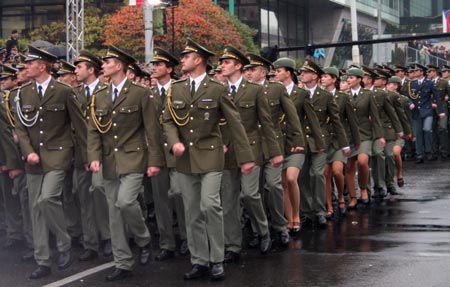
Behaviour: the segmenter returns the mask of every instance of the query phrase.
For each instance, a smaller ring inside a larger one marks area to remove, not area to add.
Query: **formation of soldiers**
[[[148,203],[153,202],[159,237],[159,252],[154,258],[159,261],[190,254],[192,269],[183,275],[186,280],[209,276],[213,280],[224,279],[224,263],[239,263],[243,244],[243,217],[252,231],[248,245],[267,255],[274,243],[284,248],[304,228],[320,228],[326,226],[328,220],[346,215],[347,210],[370,204],[371,200],[397,194],[396,186],[403,187],[402,148],[410,155],[416,151],[416,163],[448,157],[448,104],[450,67],[399,66],[353,67],[340,71],[333,67],[321,67],[307,59],[297,72],[295,59],[281,58],[272,63],[258,54],[243,53],[234,47],[226,45],[214,70],[207,62],[215,54],[189,38],[180,59],[159,48],[154,49],[151,74],[141,70],[135,59],[117,47],[111,46],[102,58],[83,50],[74,63],[61,62],[54,78],[56,57],[34,46],[13,66],[3,65],[1,74],[0,143],[1,185],[7,230],[6,248],[25,240],[27,247],[22,256],[23,261],[35,260],[38,266],[29,278],[38,279],[51,274],[51,237],[55,240],[58,253],[58,269],[65,269],[73,263],[72,244],[81,242],[83,249],[77,260],[90,261],[100,256],[113,256],[115,268],[106,279],[112,282],[130,276],[135,262],[130,237],[139,250],[137,261],[144,266],[151,260],[151,236],[145,221]],[[175,80],[175,69],[180,64],[184,79]],[[332,208],[334,192],[338,203],[337,211]]]

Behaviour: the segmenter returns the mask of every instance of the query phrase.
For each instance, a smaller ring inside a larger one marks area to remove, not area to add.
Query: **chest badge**
[[[205,112],[204,115],[204,119],[205,121],[209,121],[210,119],[210,113],[209,112]]]

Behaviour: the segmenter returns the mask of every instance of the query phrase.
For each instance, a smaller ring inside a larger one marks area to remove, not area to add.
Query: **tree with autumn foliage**
[[[227,11],[209,0],[179,0],[179,6],[174,7],[175,33],[174,50],[176,56],[184,48],[186,38],[189,37],[205,46],[213,52],[220,53],[223,49],[224,45],[230,44],[243,51],[257,51],[252,39],[256,31],[241,22]],[[114,44],[130,52],[134,56],[139,59],[143,59],[145,50],[144,33],[143,8],[134,6],[124,6],[109,18],[105,19],[105,29],[103,34],[104,44],[107,45]],[[172,50],[172,8],[168,8],[166,20],[167,22],[167,35],[154,35],[154,45],[170,51]]]

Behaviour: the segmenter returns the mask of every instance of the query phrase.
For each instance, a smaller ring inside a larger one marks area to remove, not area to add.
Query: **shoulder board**
[[[248,84],[258,86],[263,86],[261,84],[254,81],[247,81]]]
[[[106,85],[102,86],[100,86],[93,91],[93,94],[97,94],[99,92],[104,90],[108,88],[108,86]]]
[[[277,81],[269,81],[268,80],[269,84],[274,85],[279,85],[284,87],[284,85]]]
[[[134,81],[132,81],[132,85],[133,85],[143,88],[149,88],[145,85]]]
[[[28,86],[32,84],[31,80],[30,82],[28,82],[20,86],[19,88],[23,88]]]
[[[11,93],[16,91],[21,87],[17,86],[19,87],[15,87],[9,91],[11,92]]]
[[[217,80],[213,78],[210,78],[211,82],[213,82],[219,84],[223,86],[225,86],[225,84],[224,83]]]
[[[187,80],[187,78],[185,79],[180,79],[172,82],[172,86],[174,84],[181,83]]]
[[[66,83],[59,81],[54,81],[58,84],[62,84],[61,85],[71,88],[72,89],[75,88]]]

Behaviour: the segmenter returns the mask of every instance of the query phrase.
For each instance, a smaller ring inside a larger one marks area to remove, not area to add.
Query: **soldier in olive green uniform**
[[[395,97],[392,97],[392,94],[387,93],[386,88],[387,81],[390,76],[389,70],[383,69],[375,69],[374,93],[377,106],[380,114],[380,118],[386,142],[386,146],[382,150],[377,149],[377,145],[374,146],[375,155],[373,162],[373,167],[372,172],[374,176],[375,188],[375,193],[374,195],[376,198],[377,194],[381,197],[385,195],[382,190],[386,188],[388,193],[393,195],[396,194],[394,179],[395,175],[394,145],[397,139],[401,139],[404,135],[403,129],[397,113],[395,109]]]
[[[178,172],[175,169],[175,157],[171,154],[169,149],[162,136],[163,141],[161,143],[164,147],[166,163],[166,167],[162,168],[159,174],[151,179],[155,209],[155,213],[160,237],[159,240],[160,253],[156,256],[156,260],[161,261],[174,257],[174,253],[176,246],[175,235],[173,227],[173,211],[175,207],[181,241],[179,251],[181,255],[186,255],[188,252],[183,201],[181,193],[182,187],[180,183]],[[179,64],[178,60],[171,54],[159,48],[155,48],[152,61],[152,77],[157,80],[157,85],[152,88],[152,93],[154,94],[159,106],[159,112],[162,118],[165,111],[163,110],[169,88],[173,81],[171,77],[174,73],[175,66]]]
[[[427,79],[431,80],[435,85],[439,93],[440,97],[439,99],[434,99],[434,102],[441,101],[445,117],[440,118],[435,107],[435,111],[433,121],[433,135],[432,156],[433,161],[439,157],[443,160],[447,160],[448,154],[448,133],[447,129],[448,117],[448,104],[450,93],[450,86],[448,81],[439,77],[439,67],[432,65],[427,65]]]
[[[210,274],[212,279],[220,279],[224,278],[223,262],[224,258],[224,230],[222,210],[220,198],[220,187],[224,165],[224,151],[222,135],[219,128],[219,120],[224,117],[231,131],[231,142],[235,150],[236,160],[241,167],[242,174],[250,174],[254,165],[254,157],[240,117],[234,105],[229,98],[227,86],[210,78],[206,74],[207,59],[213,54],[192,40],[188,39],[186,49],[182,52],[181,65],[182,71],[189,73],[190,77],[173,83],[168,93],[163,126],[171,152],[177,157],[176,164],[184,188],[182,193],[185,209],[188,243],[191,256],[192,269],[183,275],[185,279],[192,279],[202,277]]]
[[[127,66],[135,60],[130,56],[116,47],[111,45],[108,49],[102,68],[105,75],[111,77],[111,84],[97,91],[93,96],[91,104],[91,115],[88,132],[88,155],[91,169],[94,173],[99,171],[101,162],[109,211],[110,228],[115,269],[106,279],[110,281],[118,280],[129,276],[134,262],[125,229],[126,224],[136,243],[140,248],[140,264],[144,265],[149,262],[151,250],[150,241],[150,235],[145,223],[137,197],[143,189],[142,181],[144,172],[151,176],[156,175],[161,167],[165,165],[163,151],[159,141],[161,136],[158,113],[158,105],[149,89],[139,84],[129,81],[126,76]]]
[[[332,140],[336,140],[336,149],[341,150],[344,156],[349,156],[350,150],[345,131],[340,120],[338,107],[331,93],[320,88],[317,84],[323,71],[313,61],[305,61],[301,69],[301,81],[310,94],[308,100],[313,107],[320,124],[326,146],[330,145]],[[308,147],[308,151],[306,155],[305,166],[301,175],[300,186],[302,190],[302,203],[301,207],[302,211],[309,220],[317,219],[318,225],[322,227],[326,224],[326,193],[325,178],[324,174],[327,154],[316,147],[315,142],[307,138]],[[328,133],[332,125],[333,135]]]
[[[328,67],[323,70],[325,72],[321,77],[321,83],[333,96],[338,106],[340,119],[345,130],[347,138],[351,147],[359,147],[360,143],[360,138],[357,120],[354,109],[349,94],[337,90],[339,73],[338,69],[333,67]],[[328,148],[327,153],[327,164],[325,169],[326,183],[327,219],[331,218],[334,213],[332,203],[332,175],[338,192],[338,200],[340,215],[345,215],[346,211],[344,196],[344,183],[345,185],[344,169],[347,159],[337,147],[337,140],[334,136],[333,126],[329,125],[329,132],[333,138],[331,144]]]
[[[249,53],[245,54],[251,63],[245,67],[250,68],[259,67],[260,73],[249,72],[249,79],[263,85],[265,94],[269,103],[272,120],[274,127],[277,140],[283,154],[289,155],[304,152],[306,143],[303,134],[302,127],[299,120],[296,108],[292,100],[287,93],[286,88],[280,83],[266,80],[266,76],[272,65],[270,61],[256,54]],[[284,194],[281,177],[283,166],[273,167],[269,159],[268,147],[263,137],[264,166],[263,170],[265,182],[264,188],[267,192],[268,197],[267,202],[271,216],[271,226],[278,234],[281,245],[287,245],[289,241],[289,234],[287,228],[287,220],[284,215]],[[288,128],[281,129],[287,125]]]
[[[385,145],[379,114],[373,94],[370,90],[365,89],[360,85],[364,77],[364,73],[361,69],[355,68],[347,69],[348,77],[347,81],[350,87],[350,92],[358,121],[361,141],[361,144],[358,150],[353,150],[348,159],[346,177],[346,182],[351,199],[348,208],[353,210],[357,206],[355,181],[356,169],[356,163],[358,163],[358,175],[359,187],[361,191],[361,202],[368,205],[370,201],[367,191],[367,186],[369,179],[369,158],[372,154],[373,141],[378,139],[378,144],[383,149]]]
[[[112,254],[111,245],[111,237],[109,227],[108,206],[106,200],[103,178],[101,170],[97,173],[90,172],[83,162],[79,154],[79,148],[77,144],[75,147],[74,162],[73,185],[74,191],[78,196],[80,202],[81,214],[81,220],[83,231],[83,239],[84,250],[80,255],[78,259],[81,261],[88,261],[94,259],[98,256],[98,251],[102,240],[103,250],[103,256],[109,256]],[[99,90],[108,86],[98,80],[98,76],[102,63],[99,57],[87,51],[83,50],[75,62],[76,67],[75,72],[78,81],[83,84],[73,89],[75,93],[83,111],[83,115],[88,123],[91,116],[90,111],[90,107],[92,96]],[[85,137],[87,141],[87,133]]]
[[[229,143],[228,136],[234,131],[226,124],[222,126],[225,139],[224,143],[228,150],[226,156],[228,163],[224,172],[221,194],[224,211],[226,262],[237,261],[241,250],[242,238],[239,210],[240,194],[242,197],[243,203],[252,220],[257,233],[261,237],[260,248],[261,253],[266,254],[271,249],[271,240],[267,218],[259,189],[260,173],[264,158],[262,146],[263,137],[267,144],[268,155],[274,167],[278,167],[282,164],[283,158],[280,147],[276,138],[267,97],[262,85],[245,80],[242,74],[243,67],[249,63],[245,55],[232,46],[226,46],[222,56],[220,57],[222,73],[228,79],[229,93],[229,98],[236,106],[239,112],[257,164],[250,175],[244,175],[240,174],[233,145]]]
[[[60,198],[62,191],[65,172],[71,165],[73,153],[73,143],[71,131],[71,125],[80,136],[86,132],[86,125],[81,113],[76,97],[71,88],[52,79],[50,75],[51,63],[55,61],[56,57],[29,45],[30,52],[26,60],[27,75],[35,81],[23,85],[17,93],[16,98],[17,103],[16,128],[22,154],[26,160],[27,181],[32,218],[35,253],[35,259],[39,266],[31,275],[30,279],[36,279],[49,275],[51,262],[50,256],[49,235],[50,231],[55,235],[58,249],[60,253],[58,265],[59,269],[66,269],[72,261],[70,250],[71,246],[71,240],[68,234]],[[86,158],[86,142],[81,142],[83,160]]]

